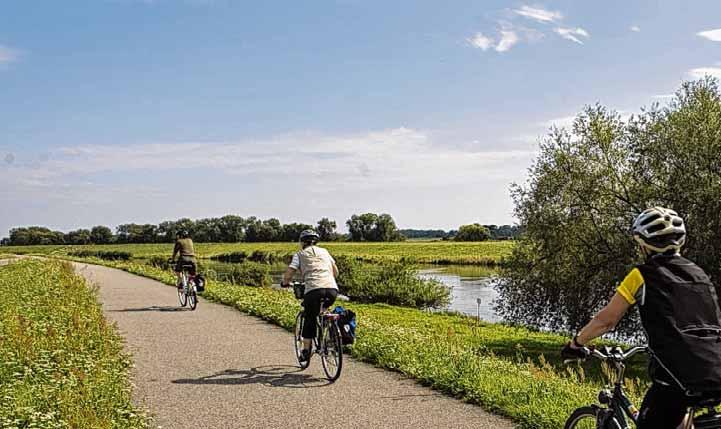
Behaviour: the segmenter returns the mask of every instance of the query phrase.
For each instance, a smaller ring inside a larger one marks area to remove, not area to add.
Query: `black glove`
[[[564,347],[561,352],[561,356],[565,361],[572,360],[583,360],[589,357],[591,352],[589,348],[585,347],[577,348],[572,347],[570,340]]]

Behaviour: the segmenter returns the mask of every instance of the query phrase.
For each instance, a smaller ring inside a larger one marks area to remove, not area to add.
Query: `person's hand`
[[[583,360],[589,357],[591,352],[590,348],[584,347],[578,347],[574,346],[573,342],[569,341],[564,347],[561,351],[561,356],[565,361],[574,360]]]
[[[282,288],[286,288],[291,286],[290,285],[288,282],[287,284],[282,281],[280,283],[280,287]]]

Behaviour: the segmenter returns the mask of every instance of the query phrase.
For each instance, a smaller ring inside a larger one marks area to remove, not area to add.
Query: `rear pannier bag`
[[[195,280],[196,288],[197,292],[204,292],[206,283],[206,279],[205,278],[202,274],[198,274],[197,276],[196,274]]]
[[[357,323],[356,316],[354,312],[341,306],[337,306],[333,309],[333,313],[340,316],[338,323],[341,333],[341,337],[343,345],[350,345],[354,343],[356,336],[356,331]]]

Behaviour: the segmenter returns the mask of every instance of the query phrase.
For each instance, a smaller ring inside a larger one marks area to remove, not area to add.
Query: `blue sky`
[[[721,77],[721,4],[717,1],[557,2],[469,1],[367,1],[254,2],[223,0],[76,0],[71,2],[7,1],[0,16],[0,158],[0,236],[12,226],[40,224],[65,230],[82,226],[217,216],[229,213],[311,223],[326,215],[342,224],[351,214],[368,211],[392,213],[399,226],[453,228],[465,222],[513,223],[509,183],[523,181],[539,140],[551,124],[564,125],[586,104],[600,102],[628,115],[653,102],[662,102],[685,80],[708,74]]]

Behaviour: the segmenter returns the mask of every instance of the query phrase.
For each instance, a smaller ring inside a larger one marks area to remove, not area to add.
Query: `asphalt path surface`
[[[106,267],[76,263],[76,270],[99,287],[100,298],[107,318],[116,323],[133,357],[134,400],[154,417],[154,426],[165,428],[300,428],[326,426],[349,428],[513,428],[508,420],[486,412],[481,408],[443,395],[399,374],[356,361],[345,355],[343,371],[339,380],[331,384],[325,379],[317,354],[308,369],[300,372],[295,360],[291,334],[280,328],[226,306],[201,300],[196,311],[180,308],[175,289],[155,281]]]

